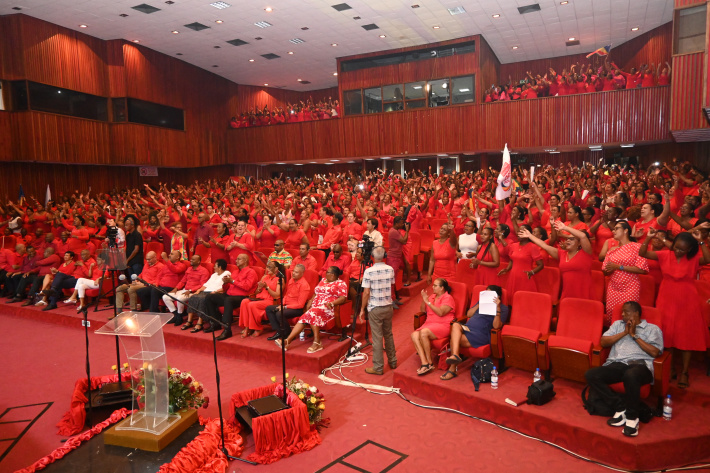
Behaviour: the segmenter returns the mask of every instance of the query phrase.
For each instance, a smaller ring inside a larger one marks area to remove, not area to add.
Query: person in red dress
[[[284,266],[272,260],[266,264],[266,269],[263,277],[257,284],[255,291],[255,300],[249,298],[241,300],[239,315],[239,326],[243,327],[241,334],[241,339],[250,335],[254,337],[260,336],[262,332],[262,326],[261,322],[265,317],[265,310],[267,306],[275,304],[280,295],[280,291],[278,273],[285,274]]]
[[[483,285],[487,286],[494,284],[498,281],[497,273],[497,269],[500,265],[500,257],[497,246],[494,241],[494,233],[492,228],[486,227],[481,230],[479,234],[481,241],[478,252],[475,257],[471,260],[470,267],[476,269],[474,279],[474,285]]]
[[[443,224],[439,230],[439,239],[433,241],[427,277],[427,283],[431,283],[433,279],[442,278],[446,279],[454,277],[456,272],[456,258],[457,238],[452,225],[448,224]]]
[[[303,230],[299,228],[298,223],[295,219],[290,219],[288,225],[289,230],[285,240],[285,245],[286,249],[298,249],[301,244],[309,244],[308,238]]]
[[[275,241],[278,239],[281,232],[279,228],[273,222],[273,217],[267,214],[263,216],[263,224],[256,233],[255,238],[258,242],[258,247],[269,248],[274,248]]]
[[[432,287],[433,294],[429,295],[425,289],[421,291],[422,302],[420,312],[426,311],[427,317],[425,323],[411,334],[412,341],[422,364],[416,373],[421,376],[435,370],[431,353],[431,341],[439,338],[449,336],[450,326],[454,319],[455,309],[455,301],[451,293],[451,288],[445,279],[437,278]]]
[[[508,238],[510,234],[510,227],[502,223],[498,223],[494,231],[495,241],[494,239],[499,255],[499,265],[504,268],[496,272],[496,284],[502,287],[506,287],[509,276],[508,272],[502,270],[507,267],[510,262],[509,252],[510,250],[510,242]]]
[[[670,211],[670,207],[667,203],[665,207],[660,204],[656,204],[644,203],[641,208],[641,217],[635,224],[633,228],[633,234],[639,243],[643,243],[646,239],[648,231],[651,227],[655,229],[663,228],[668,224]]]
[[[593,259],[592,252],[592,246],[586,232],[569,227],[559,221],[554,224],[556,232],[562,232],[560,250],[549,245],[526,230],[521,230],[519,236],[527,238],[545,251],[553,258],[559,261],[559,266],[562,282],[562,291],[560,299],[569,298],[593,299],[592,290],[593,286],[591,268]]]
[[[692,234],[685,232],[678,234],[671,245],[671,252],[656,252],[648,249],[649,238],[639,247],[639,256],[658,261],[663,275],[656,302],[656,306],[663,315],[662,325],[664,344],[673,354],[675,348],[682,351],[682,371],[678,381],[678,387],[686,389],[689,385],[688,372],[692,350],[705,352],[710,343],[710,336],[701,310],[699,297],[695,286],[695,282],[700,266],[710,262],[710,253],[699,229],[694,229]],[[649,236],[653,239],[656,235],[655,229],[649,228]]]
[[[543,269],[544,266],[539,248],[523,235],[531,234],[532,230],[529,225],[525,224],[520,226],[521,231],[518,236],[519,242],[510,244],[509,253],[510,261],[507,266],[499,272],[499,277],[503,274],[510,273],[507,283],[507,290],[511,299],[517,291],[526,291],[537,292],[537,286],[534,275]]]
[[[223,259],[230,261],[227,247],[231,244],[232,240],[229,230],[226,224],[222,222],[217,224],[216,231],[217,235],[211,236],[209,237],[209,241],[204,241],[203,245],[211,249],[211,261],[215,262],[219,259]]]
[[[617,207],[610,207],[601,213],[601,218],[590,227],[590,233],[594,239],[594,254],[599,256],[604,245],[607,240],[613,239],[613,228],[621,213],[621,209]]]
[[[606,313],[604,326],[611,326],[612,315],[615,307],[629,301],[640,301],[641,284],[639,275],[647,273],[649,269],[646,259],[638,255],[640,245],[631,234],[631,228],[627,221],[619,220],[614,227],[614,239],[606,241],[599,256],[603,259],[602,272],[609,277],[606,290]]]

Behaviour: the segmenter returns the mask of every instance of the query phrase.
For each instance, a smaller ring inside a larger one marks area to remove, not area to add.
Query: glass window
[[[112,98],[112,108],[113,122],[126,122],[126,100],[125,96],[120,98]]]
[[[426,83],[423,81],[417,82],[405,84],[405,100],[419,99],[423,99],[426,97],[425,92]]]
[[[0,110],[6,110],[5,106],[4,91],[7,90],[7,87],[4,87],[4,85],[2,81],[0,81]]]
[[[452,104],[470,103],[474,103],[474,76],[464,76],[460,77],[452,78],[451,87]]]
[[[449,79],[441,79],[439,80],[429,81],[427,85],[428,90],[429,104],[430,107],[443,106],[449,105]]]
[[[364,89],[364,105],[366,114],[375,113],[382,113],[382,93],[381,88],[376,88]]]
[[[345,115],[357,115],[363,113],[362,106],[362,90],[358,89],[358,90],[345,91],[343,94],[344,107],[344,111]]]
[[[385,112],[398,111],[403,110],[403,87],[400,83],[395,85],[382,86],[382,92]]]
[[[674,54],[683,54],[695,52],[705,51],[706,23],[706,4],[695,7],[676,10],[675,32],[674,43]]]
[[[418,100],[409,100],[405,102],[406,106],[406,109],[409,109],[422,108],[426,107],[426,101],[425,99],[422,99]]]
[[[24,111],[29,109],[28,104],[28,99],[27,82],[23,80],[18,81],[14,81],[10,83],[11,99],[11,106],[12,110],[19,111]]]
[[[106,98],[34,82],[28,82],[29,95],[30,99],[30,108],[34,110],[71,116],[95,120],[107,121],[108,119]]]
[[[180,130],[184,130],[184,113],[182,109],[167,106],[131,98],[127,98],[127,116],[129,122],[155,126]]]

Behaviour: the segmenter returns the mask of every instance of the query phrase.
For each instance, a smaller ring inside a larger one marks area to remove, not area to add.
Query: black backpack
[[[475,389],[475,391],[479,391],[480,383],[489,383],[491,379],[491,373],[495,365],[493,361],[489,358],[485,358],[475,362],[471,369],[471,376]]]
[[[597,415],[607,417],[613,416],[616,412],[613,406],[608,405],[588,384],[582,391],[581,395],[584,408],[587,410],[590,415]],[[644,402],[640,402],[639,407],[639,418],[641,422],[648,423],[654,417],[662,417],[662,411],[653,409]]]

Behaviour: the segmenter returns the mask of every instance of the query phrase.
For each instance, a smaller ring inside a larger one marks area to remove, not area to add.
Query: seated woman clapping
[[[426,311],[427,315],[426,322],[410,335],[422,364],[416,373],[421,376],[435,370],[431,354],[431,341],[448,335],[451,323],[454,319],[455,307],[455,302],[451,294],[451,289],[447,281],[442,278],[436,278],[432,286],[433,294],[428,295],[425,289],[421,291],[422,301],[420,312]]]
[[[77,312],[81,312],[85,306],[85,295],[87,289],[98,289],[104,274],[104,260],[101,256],[97,256],[96,264],[92,263],[89,268],[88,271],[90,278],[79,278],[75,285],[74,291],[67,301],[76,301],[78,296],[79,304],[76,310]]]
[[[489,285],[486,290],[493,291],[498,295],[494,299],[496,306],[496,315],[484,314],[480,313],[478,302],[467,311],[468,320],[464,322],[451,324],[451,337],[450,341],[451,355],[445,360],[449,368],[440,378],[444,380],[450,380],[457,376],[456,369],[458,364],[463,361],[460,355],[460,348],[477,348],[491,343],[491,328],[500,329],[508,320],[510,311],[508,306],[501,303],[502,295],[502,287],[495,285]]]

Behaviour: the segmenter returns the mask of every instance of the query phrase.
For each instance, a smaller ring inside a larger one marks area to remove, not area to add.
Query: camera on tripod
[[[359,248],[362,248],[363,260],[366,267],[372,262],[371,258],[372,252],[375,246],[375,242],[367,235],[363,235],[362,240],[358,245]]]
[[[118,247],[117,243],[117,239],[119,232],[119,230],[117,226],[107,226],[106,229],[106,236],[108,240],[109,246],[109,247],[114,248]]]

